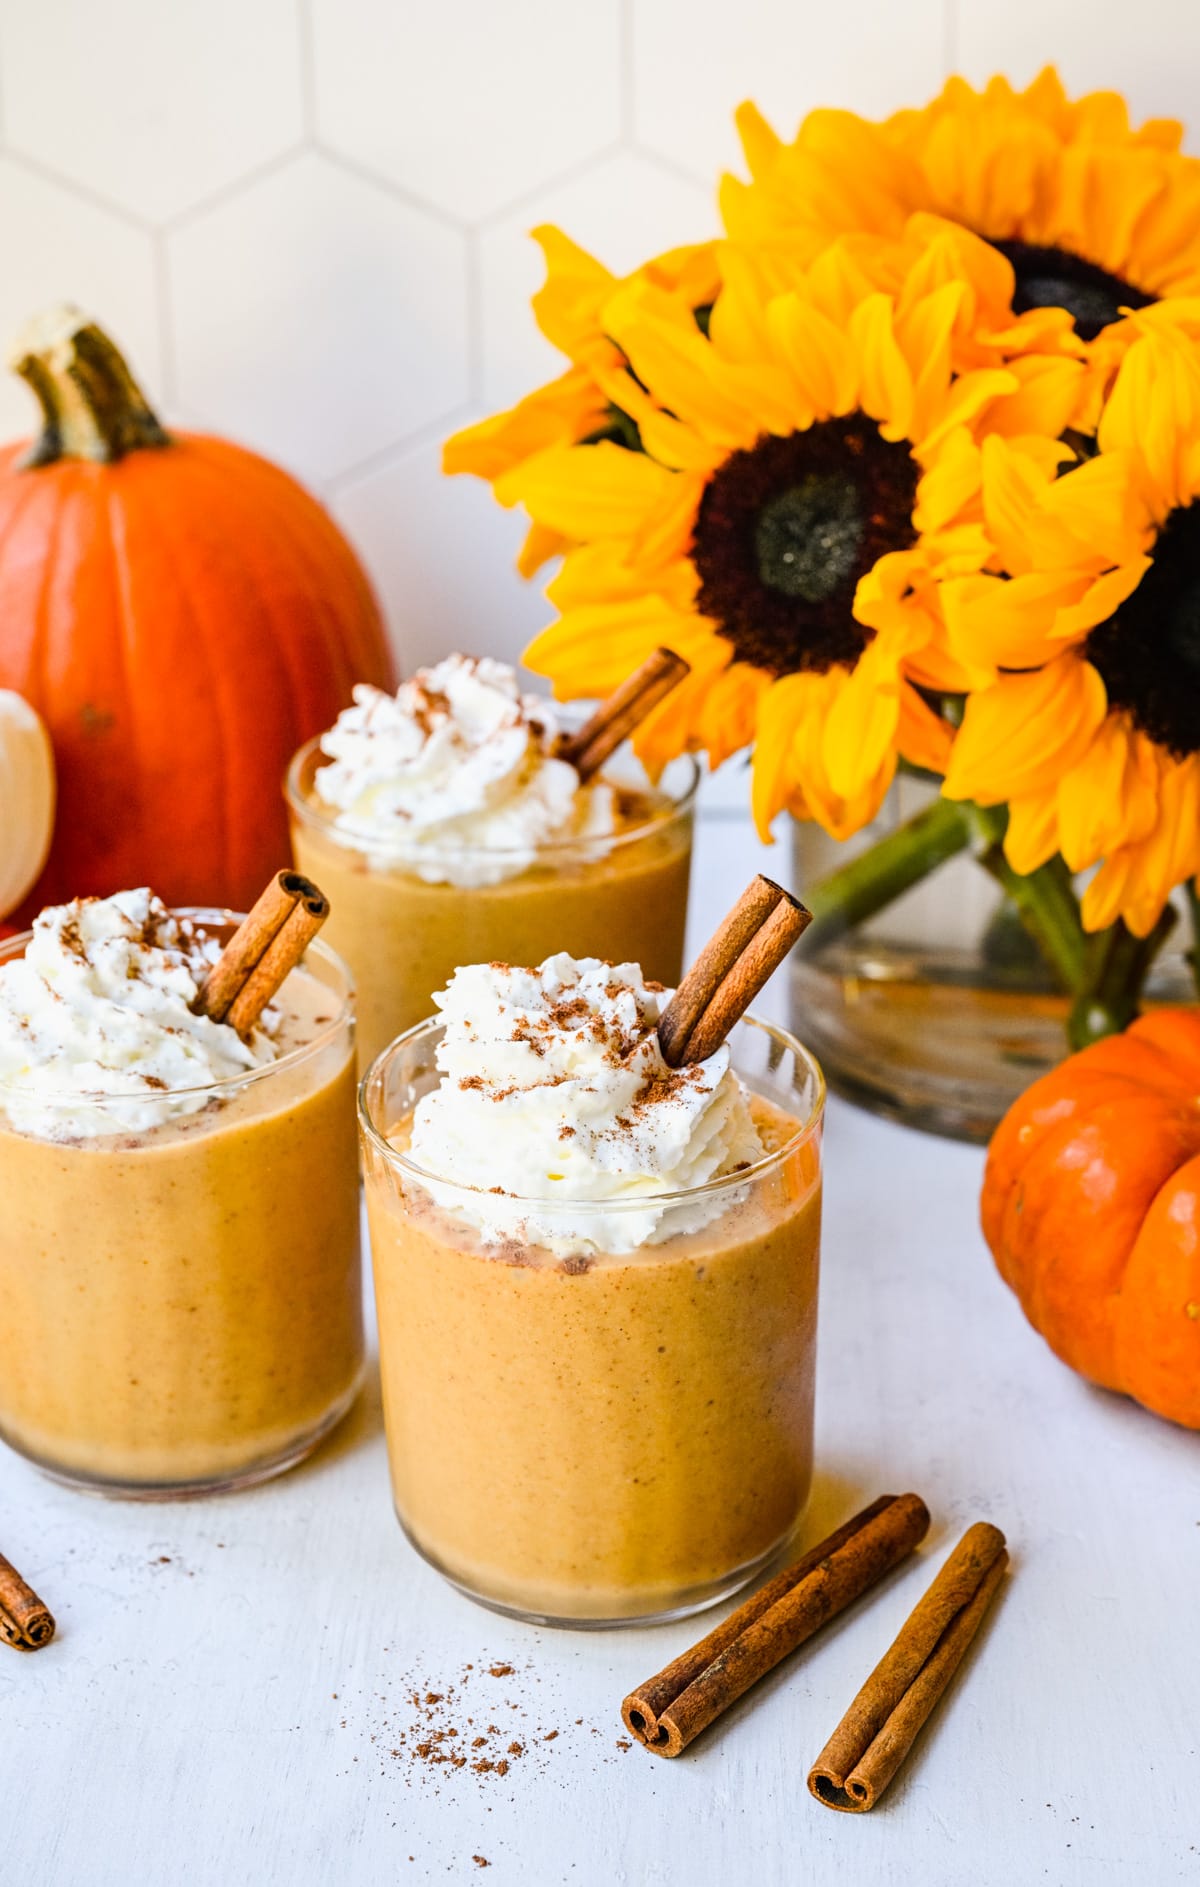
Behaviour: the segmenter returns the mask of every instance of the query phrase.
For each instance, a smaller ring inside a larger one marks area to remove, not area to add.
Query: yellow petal
[[[1006,580],[986,574],[959,576],[943,583],[941,595],[950,650],[959,661],[976,670],[992,667],[1025,669],[1049,662],[1062,653],[1062,645],[1055,632],[1060,611],[1078,602],[1089,587],[1088,579],[1070,573],[1034,571]]]
[[[1193,346],[1179,332],[1166,328],[1144,333],[1127,351],[1100,423],[1099,440],[1104,453],[1124,449],[1136,454],[1144,467],[1152,503],[1160,520],[1172,508],[1188,504],[1195,495],[1194,447],[1200,434],[1200,361]]]
[[[905,681],[900,694],[900,716],[897,734],[897,749],[909,763],[933,772],[944,773],[949,763],[955,729],[930,707],[914,687]]]
[[[812,678],[801,673],[777,680],[760,701],[752,769],[752,810],[759,837],[766,843],[772,842],[771,824],[786,800],[788,791],[788,761]]]
[[[658,508],[673,497],[676,476],[642,454],[627,450],[609,441],[588,446],[558,447],[534,455],[498,478],[493,485],[497,499],[504,505],[523,504],[536,521],[580,541],[598,536],[630,534],[644,527]]]
[[[517,571],[528,580],[548,561],[562,552],[571,541],[561,534],[538,524],[532,524],[525,536],[517,560]]]
[[[753,102],[745,101],[735,110],[735,124],[751,178],[758,179],[768,174],[782,150],[782,141]]]
[[[884,294],[872,294],[856,308],[850,319],[850,331],[860,357],[861,403],[864,411],[879,422],[882,437],[895,442],[910,435],[915,391],[912,374],[896,340],[893,328],[893,304]]]
[[[1158,773],[1153,752],[1122,715],[1110,715],[1098,730],[1088,750],[1076,766],[1065,771],[1056,794],[1061,851],[1071,871],[1082,871],[1123,843],[1142,840],[1152,828],[1157,810]]]
[[[696,326],[689,312],[663,293],[643,286],[620,291],[605,307],[607,327],[628,358],[636,374],[660,404],[705,437],[727,447],[749,447],[764,429],[791,430],[785,378],[770,366],[746,366],[724,360]]]
[[[777,357],[785,364],[799,392],[799,409],[821,418],[845,415],[856,406],[858,395],[858,365],[848,336],[814,307],[803,302],[795,293],[777,297],[767,304],[766,321],[771,344]]]
[[[590,377],[574,367],[555,381],[524,398],[515,407],[454,433],[443,445],[443,471],[448,474],[471,473],[492,480],[526,458],[553,445],[575,443],[603,422],[606,402]]]
[[[542,249],[547,267],[547,279],[531,300],[536,320],[545,336],[565,353],[573,357],[579,344],[596,338],[600,308],[616,284],[616,277],[557,227],[542,224],[530,233]]]
[[[947,798],[972,798],[983,804],[994,804],[1054,789],[1065,770],[1080,759],[1104,719],[1107,703],[1103,681],[1091,664],[1065,654],[1035,671],[1002,676],[996,683],[968,697],[944,787]]]
[[[1095,580],[1077,602],[1063,605],[1056,613],[1051,634],[1056,641],[1080,640],[1093,628],[1111,617],[1137,587],[1151,563],[1150,558],[1140,557],[1124,567],[1108,572]]]
[[[1026,876],[1048,861],[1058,849],[1058,822],[1053,792],[1036,794],[1026,798],[1012,798],[1009,803],[1009,818],[1004,843],[1005,856],[1014,870]]]
[[[893,745],[900,717],[900,677],[898,653],[887,637],[877,635],[865,650],[833,700],[824,724],[822,755],[824,771],[833,791],[847,801],[863,791],[877,773]]]
[[[707,628],[704,619],[679,615],[659,596],[649,594],[627,601],[595,604],[567,611],[535,637],[524,652],[523,661],[533,672],[550,677],[560,698],[606,694],[620,684],[658,645],[674,648],[687,659],[689,647]]]

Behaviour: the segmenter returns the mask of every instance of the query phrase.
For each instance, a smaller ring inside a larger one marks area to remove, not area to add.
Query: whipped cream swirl
[[[445,1079],[414,1110],[409,1157],[428,1174],[480,1190],[469,1198],[428,1185],[434,1200],[475,1224],[487,1243],[517,1242],[542,1245],[562,1256],[628,1252],[702,1227],[734,1203],[727,1195],[668,1206],[650,1197],[693,1188],[763,1157],[763,1147],[725,1045],[704,1062],[673,1071],[661,1057],[655,1029],[670,992],[644,981],[636,964],[614,965],[561,953],[530,969],[495,964],[461,967],[436,999],[446,1025],[436,1059]]]
[[[572,841],[605,840],[617,824],[613,790],[603,783],[583,785],[572,765],[553,756],[560,725],[554,703],[521,692],[516,672],[505,663],[455,654],[403,682],[394,697],[367,684],[354,687],[354,700],[320,742],[332,762],[317,773],[314,789],[319,800],[337,809],[333,829],[379,869],[403,865],[428,882],[472,886],[496,884],[529,868],[541,846]]]
[[[270,1011],[247,1043],[226,1024],[193,1014],[190,1006],[220,949],[217,941],[201,937],[189,921],[176,918],[147,888],[46,908],[37,918],[25,954],[0,966],[0,1111],[16,1130],[58,1140],[146,1130],[171,1117],[200,1111],[209,1098],[199,1089],[275,1060]]]

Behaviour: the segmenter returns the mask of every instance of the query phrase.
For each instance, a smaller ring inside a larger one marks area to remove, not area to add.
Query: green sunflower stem
[[[1007,826],[1007,810],[1003,807],[982,807],[970,802],[960,802],[977,843],[976,855],[983,866],[1002,888],[1057,981],[1067,993],[1074,995],[1083,987],[1088,961],[1089,943],[1069,871],[1060,857],[1055,857],[1029,874],[1017,874],[1004,855],[1003,842]]]
[[[823,948],[880,912],[955,855],[969,849],[1003,891],[1060,987],[1072,1000],[1066,1034],[1073,1049],[1124,1029],[1139,1013],[1140,997],[1150,968],[1178,919],[1169,905],[1147,938],[1137,938],[1120,920],[1102,932],[1086,933],[1070,870],[1058,855],[1028,874],[1015,872],[1002,849],[1008,822],[1008,809],[939,799],[814,885],[802,887],[802,894],[814,915],[813,940]],[[1187,887],[1195,940],[1190,958],[1200,992],[1200,898],[1193,887]]]
[[[1068,1036],[1072,1047],[1077,1049],[1110,1034],[1122,1031],[1139,1013],[1141,992],[1152,964],[1177,923],[1178,914],[1169,904],[1148,936],[1139,939],[1121,920],[1089,937],[1089,953],[1083,984],[1078,990],[1068,1024]]]
[[[824,947],[881,911],[928,876],[930,872],[970,844],[972,833],[962,807],[940,798],[814,885],[802,887],[800,892],[815,918],[813,934]]]
[[[1190,920],[1192,941],[1186,955],[1199,998],[1200,996],[1200,893],[1194,880],[1188,880],[1184,886],[1184,894]]]

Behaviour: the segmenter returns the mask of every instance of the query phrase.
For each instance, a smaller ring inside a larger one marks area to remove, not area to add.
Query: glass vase
[[[817,1054],[833,1091],[869,1109],[925,1131],[974,1142],[985,1142],[1008,1107],[1029,1084],[1072,1052],[1068,1029],[1076,1005],[1023,924],[1017,905],[980,861],[980,845],[965,845],[951,832],[945,840],[946,856],[881,908],[858,918],[851,907],[837,922],[817,921],[793,954],[790,972],[790,1023]],[[794,885],[800,897],[924,812],[931,818],[936,859],[937,822],[947,807],[932,783],[902,776],[894,783],[877,819],[845,843],[834,841],[816,824],[796,823],[793,838]],[[1188,926],[1180,923],[1150,968],[1140,1005],[1195,1001],[1195,991],[1185,954]]]

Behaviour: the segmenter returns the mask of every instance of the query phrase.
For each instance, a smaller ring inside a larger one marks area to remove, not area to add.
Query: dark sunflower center
[[[1084,340],[1093,340],[1105,326],[1118,319],[1122,308],[1141,308],[1154,303],[1158,298],[1075,254],[1056,247],[1034,245],[1015,240],[1002,240],[992,243],[1011,263],[1017,277],[1012,307],[1019,314],[1041,307],[1063,307],[1074,316],[1077,332]]]
[[[1172,511],[1154,547],[1152,565],[1133,594],[1113,616],[1089,633],[1085,651],[1105,681],[1111,706],[1127,710],[1138,727],[1154,741],[1180,758],[1200,750],[1200,503]]]
[[[700,580],[699,609],[717,623],[740,657],[777,675],[801,670],[823,672],[837,663],[854,664],[872,634],[852,618],[851,609],[858,580],[884,553],[906,548],[916,540],[911,516],[919,473],[906,444],[883,441],[876,424],[860,413],[783,437],[764,436],[753,448],[732,453],[710,481],[700,506],[691,555]]]

